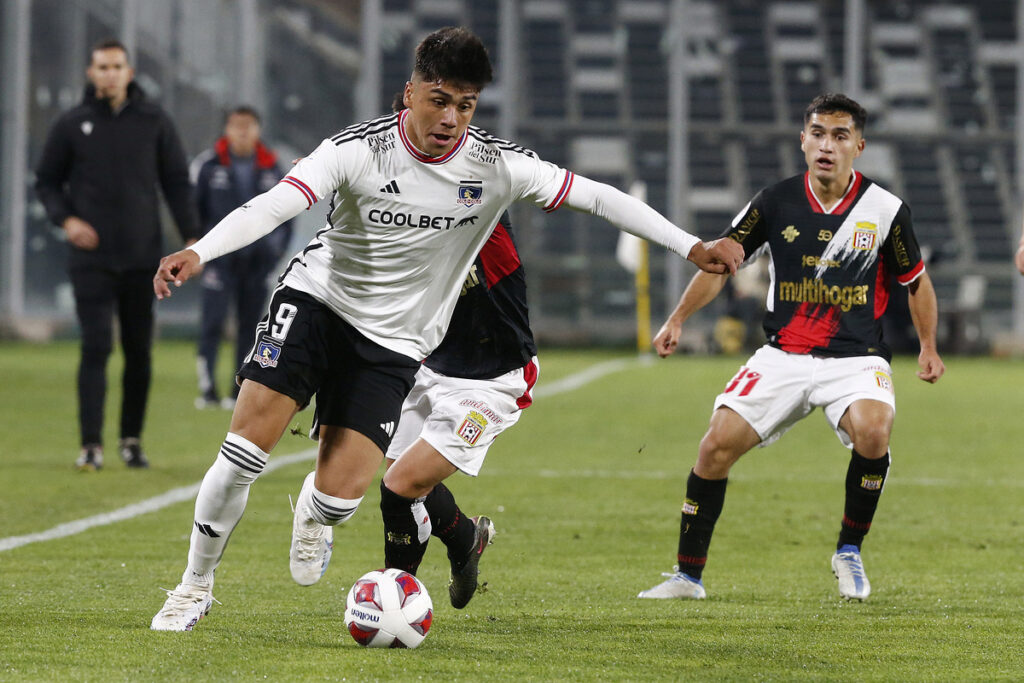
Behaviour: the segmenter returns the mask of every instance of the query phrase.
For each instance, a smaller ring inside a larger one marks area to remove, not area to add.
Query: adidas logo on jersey
[[[380,428],[386,433],[389,438],[393,436],[395,428],[395,423],[392,421],[388,421],[390,422],[380,424]]]
[[[396,180],[392,179],[388,184],[378,190],[383,193],[395,194],[399,194],[401,193]]]

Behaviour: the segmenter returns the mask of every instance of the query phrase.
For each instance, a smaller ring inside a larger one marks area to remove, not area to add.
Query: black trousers
[[[106,368],[113,344],[113,318],[118,315],[121,342],[125,363],[122,386],[120,437],[140,437],[142,431],[151,377],[151,353],[154,317],[153,269],[119,271],[95,268],[73,268],[70,273],[81,332],[81,356],[77,380],[81,445],[101,444],[106,390]]]

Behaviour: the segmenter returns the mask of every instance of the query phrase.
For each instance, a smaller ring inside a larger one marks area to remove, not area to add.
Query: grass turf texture
[[[416,651],[363,650],[343,630],[344,597],[351,582],[382,562],[382,534],[374,485],[356,517],[336,530],[334,559],[323,581],[308,589],[292,584],[287,567],[291,515],[286,496],[295,494],[312,461],[284,467],[259,479],[217,574],[215,594],[221,601],[191,634],[149,632],[148,623],[184,569],[193,501],[65,538],[0,552],[0,680],[536,680],[1020,680],[1024,675],[1021,627],[1024,464],[1019,459],[1022,362],[950,358],[949,374],[933,387],[914,378],[915,360],[901,357],[894,364],[899,400],[890,479],[863,556],[875,591],[866,604],[840,602],[829,566],[840,518],[847,456],[817,410],[772,447],[750,453],[735,467],[705,576],[709,599],[698,602],[636,600],[635,593],[656,583],[673,562],[683,488],[715,396],[743,359],[678,357],[617,372],[574,391],[544,398],[544,384],[618,355],[606,353],[545,351],[538,401],[492,448],[480,479],[455,476],[449,483],[467,514],[486,513],[494,518],[499,535],[480,563],[486,587],[463,612],[449,608],[444,548],[434,539],[419,574],[435,600],[435,620],[426,642]],[[116,432],[107,429],[107,466],[98,474],[78,474],[71,466],[77,451],[73,393],[77,346],[1,344],[4,425],[1,463],[3,536],[34,533],[200,481],[226,431],[227,412],[194,410],[193,347],[167,341],[158,345],[145,444],[153,468],[130,472],[115,457]],[[116,425],[119,367],[114,360],[107,423]],[[274,455],[310,449],[306,439],[287,435]]]

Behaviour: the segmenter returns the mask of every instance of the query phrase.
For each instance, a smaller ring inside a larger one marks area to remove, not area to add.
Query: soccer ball
[[[345,624],[353,638],[362,646],[388,648],[415,648],[423,641],[432,623],[432,601],[423,583],[407,572],[392,568],[368,572],[355,582],[347,596],[345,616]]]

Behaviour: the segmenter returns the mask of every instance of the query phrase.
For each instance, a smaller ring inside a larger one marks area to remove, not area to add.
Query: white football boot
[[[151,629],[158,631],[191,631],[195,626],[209,611],[214,600],[212,593],[212,581],[205,585],[198,585],[181,583],[173,590],[167,591],[167,598],[162,608],[153,618],[151,624]]]
[[[650,589],[640,592],[637,597],[648,599],[706,599],[706,592],[701,580],[695,579],[677,569],[670,573],[662,573],[666,580]]]
[[[310,472],[304,480],[298,501],[294,507],[293,524],[290,552],[290,570],[293,578],[299,585],[308,586],[316,584],[328,568],[333,548],[333,527],[320,524],[310,517],[302,501],[310,496],[306,491],[313,488],[315,472]]]
[[[851,545],[843,545],[832,557],[831,564],[832,570],[838,581],[839,592],[842,597],[848,599],[864,600],[869,596],[871,589],[870,583],[866,575],[858,547]]]

